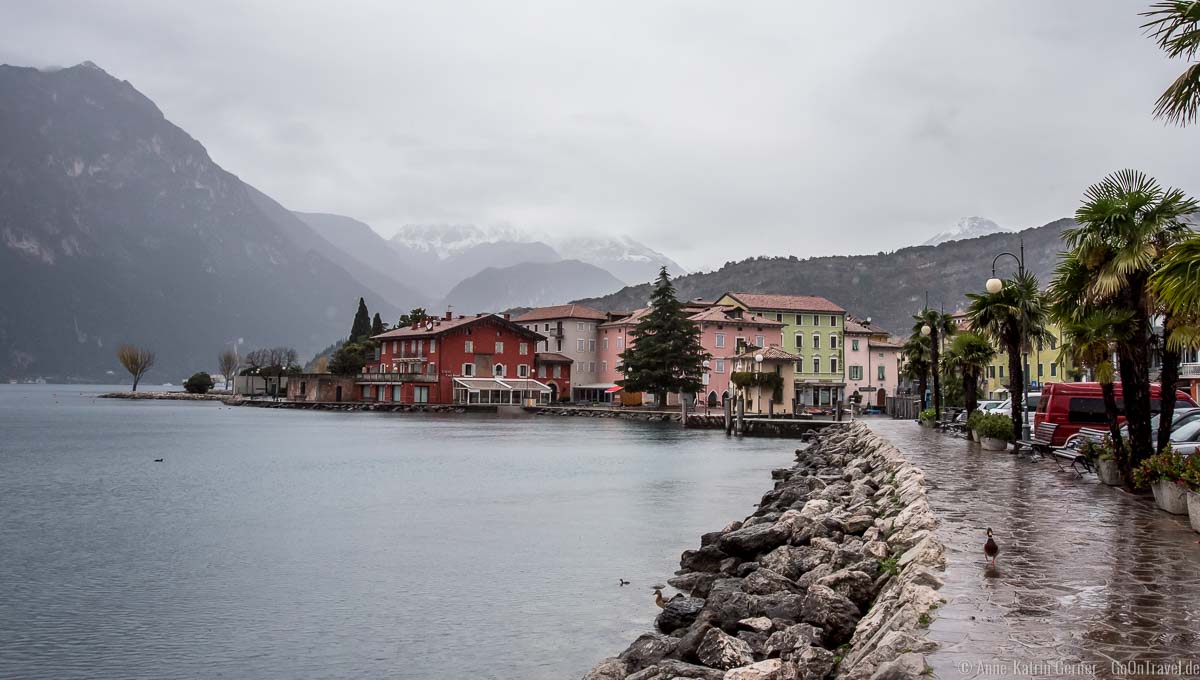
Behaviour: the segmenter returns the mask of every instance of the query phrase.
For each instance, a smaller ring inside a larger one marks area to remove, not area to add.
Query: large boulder
[[[830,674],[835,665],[835,658],[834,653],[817,645],[811,645],[793,653],[790,660],[785,663],[785,668],[781,671],[781,675],[796,680],[822,680]]]
[[[779,659],[769,659],[745,666],[728,670],[724,675],[724,680],[779,680],[782,663]]]
[[[801,593],[802,589],[793,581],[768,568],[761,567],[745,577],[743,584],[744,591],[756,595],[765,595],[781,591],[795,593]]]
[[[681,661],[668,659],[643,670],[626,677],[625,680],[674,680],[678,678],[685,678],[695,680],[722,680],[724,675],[723,671],[696,665]]]
[[[817,584],[826,586],[847,598],[864,611],[874,597],[874,579],[864,572],[841,569],[818,580]]]
[[[739,590],[719,590],[715,588],[706,601],[706,609],[711,612],[720,626],[731,631],[735,630],[738,621],[758,615],[758,605],[756,597]]]
[[[769,657],[787,656],[789,659],[794,651],[816,644],[820,644],[823,634],[822,630],[810,624],[800,623],[774,633],[769,637],[764,649],[764,654]]]
[[[778,592],[758,597],[756,605],[757,611],[768,617],[790,620],[798,620],[801,615],[802,606],[805,599],[804,595],[787,592]]]
[[[702,572],[719,572],[721,562],[729,556],[720,550],[715,544],[702,546],[699,550],[690,550],[682,552],[680,563],[681,569],[685,572],[697,571]]]
[[[872,676],[870,680],[920,680],[926,671],[925,659],[921,654],[910,652],[901,655],[894,660],[881,664]]]
[[[716,627],[708,631],[702,640],[697,652],[698,658],[707,666],[724,670],[748,665],[754,662],[753,654],[750,646],[744,641],[729,635]]]
[[[824,640],[827,645],[836,647],[850,640],[860,615],[858,607],[849,599],[826,586],[815,584],[809,588],[801,609],[801,621],[821,627],[825,632]]]
[[[637,671],[657,663],[674,652],[679,642],[678,638],[656,633],[648,633],[640,636],[618,657],[625,662],[631,671]]]
[[[786,578],[794,580],[826,561],[832,559],[832,555],[828,552],[812,546],[792,546],[788,545],[776,548],[759,559],[760,565],[782,575]]]
[[[713,583],[722,577],[718,574],[709,572],[691,572],[668,579],[667,583],[678,590],[689,593],[694,597],[702,598],[707,597]]]
[[[778,522],[757,524],[740,529],[723,535],[719,540],[717,546],[724,552],[731,555],[752,556],[769,551],[787,541],[790,535],[789,526],[780,526]]]
[[[667,603],[656,619],[656,625],[659,630],[668,633],[678,629],[690,626],[697,616],[705,606],[706,600],[693,597],[677,597]]]
[[[624,680],[627,676],[629,672],[629,668],[624,660],[617,658],[609,658],[602,661],[587,673],[581,680]]]

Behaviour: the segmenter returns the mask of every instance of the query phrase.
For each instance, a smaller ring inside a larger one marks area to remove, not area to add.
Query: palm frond
[[[1153,115],[1175,125],[1184,126],[1196,123],[1200,113],[1200,63],[1195,63],[1185,70],[1160,96],[1156,102]]]
[[[1149,10],[1139,15],[1150,19],[1141,26],[1170,58],[1182,57],[1191,59],[1200,49],[1200,3],[1196,0],[1171,0],[1154,3]]]

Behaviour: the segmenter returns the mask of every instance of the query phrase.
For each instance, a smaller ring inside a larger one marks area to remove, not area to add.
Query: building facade
[[[751,348],[782,348],[783,339],[782,332],[784,324],[772,318],[766,318],[736,307],[714,305],[692,315],[688,318],[700,329],[701,346],[711,357],[703,377],[705,388],[703,399],[711,406],[723,404],[734,391],[730,386],[730,376],[735,371],[736,357]],[[792,400],[789,390],[787,404]]]
[[[717,304],[742,308],[783,324],[783,349],[799,358],[794,367],[793,392],[796,410],[809,409],[827,410],[840,401],[844,401],[846,386],[844,375],[844,338],[845,310],[827,299],[815,296],[772,295],[748,293],[727,293],[716,300]]]
[[[1063,338],[1061,328],[1056,324],[1050,323],[1047,328],[1051,336],[1048,341],[1036,341],[1029,345],[1029,352],[1024,358],[1024,371],[1030,392],[1038,392],[1046,383],[1059,382],[1071,382],[1082,378],[1062,354]],[[1008,399],[1008,356],[1000,347],[995,358],[986,369],[986,381],[985,392],[988,399]]]
[[[901,343],[892,341],[888,332],[871,324],[869,320],[859,320],[848,316],[845,321],[845,366],[846,393],[849,399],[855,394],[860,395],[862,406],[884,407],[887,396],[896,396],[899,385]]]
[[[546,337],[538,343],[536,351],[540,353],[551,353],[571,358],[571,387],[565,394],[576,400],[595,400],[603,380],[600,376],[598,337],[598,326],[608,319],[605,313],[583,305],[567,304],[533,309],[514,319],[515,323]]]

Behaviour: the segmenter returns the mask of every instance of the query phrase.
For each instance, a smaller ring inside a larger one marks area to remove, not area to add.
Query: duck
[[[630,585],[630,581],[622,579],[619,578],[619,585],[623,587],[623,586]]]
[[[991,560],[991,564],[994,568],[996,559],[1000,551],[998,544],[995,541],[993,537],[993,532],[991,528],[987,528],[986,533],[987,539],[984,545],[984,555]]]
[[[663,596],[662,591],[665,586],[659,585],[655,585],[653,588],[655,595],[655,602],[658,607],[664,608],[668,602]]]
[[[157,462],[159,463],[164,462],[164,458],[157,458],[153,460],[155,461],[153,462]]]

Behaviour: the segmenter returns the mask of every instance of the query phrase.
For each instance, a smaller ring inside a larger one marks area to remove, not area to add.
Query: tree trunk
[[[1109,433],[1114,447],[1114,458],[1120,470],[1126,487],[1132,491],[1132,477],[1130,470],[1129,460],[1120,431],[1120,425],[1119,420],[1120,410],[1117,405],[1114,384],[1110,382],[1101,384],[1102,392],[1109,429]]]
[[[926,395],[928,384],[928,373],[923,373],[918,380],[918,386],[920,398],[921,400],[922,410],[928,408],[928,404],[926,401]]]
[[[1133,314],[1131,324],[1134,331],[1132,339],[1118,345],[1119,369],[1122,385],[1124,413],[1129,430],[1130,446],[1130,467],[1134,468],[1153,453],[1150,423],[1151,414],[1149,382],[1149,363],[1150,325],[1144,300],[1145,276],[1138,276],[1130,281],[1130,291],[1127,303]]]
[[[1159,453],[1163,452],[1169,445],[1175,407],[1175,394],[1181,358],[1180,351],[1169,349],[1169,342],[1172,329],[1172,318],[1169,314],[1164,317],[1161,358],[1162,356],[1162,365],[1160,378],[1161,396],[1160,422],[1155,451]]]
[[[1013,423],[1014,440],[1022,439],[1023,432],[1023,415],[1024,377],[1021,353],[1021,338],[1019,333],[1010,333],[1006,345],[1010,375],[1009,386],[1011,409],[1011,416]]]
[[[939,362],[938,331],[935,327],[929,336],[931,341],[931,365],[933,388],[933,403],[935,411],[935,420],[940,421],[941,417],[940,369]]]
[[[963,367],[962,372],[963,377],[964,405],[968,415],[976,410],[978,405],[976,389],[977,385],[977,379],[972,368]]]

